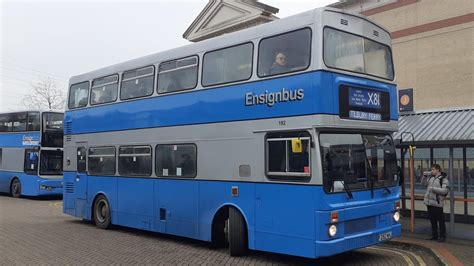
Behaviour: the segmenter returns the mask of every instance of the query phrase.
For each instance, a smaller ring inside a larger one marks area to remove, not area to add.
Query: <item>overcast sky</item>
[[[181,36],[209,0],[103,1],[65,1],[36,1],[0,0],[0,112],[25,109],[21,103],[22,97],[30,92],[30,84],[46,77],[51,77],[66,91],[69,77],[120,62],[184,45],[189,42]],[[328,4],[337,1],[333,0],[260,0],[260,2],[279,8],[278,17],[282,18]]]

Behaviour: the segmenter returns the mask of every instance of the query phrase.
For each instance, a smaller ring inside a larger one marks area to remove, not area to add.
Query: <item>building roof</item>
[[[415,140],[415,144],[419,145],[420,144],[440,145],[447,144],[474,144],[474,108],[463,108],[465,109],[424,111],[411,114],[401,114],[399,120],[399,131],[394,134],[394,139],[400,140],[402,132],[409,132],[413,133]],[[411,142],[411,137],[407,134],[403,134],[403,143]]]
[[[278,13],[279,9],[262,3],[256,0],[210,0],[204,8],[185,31],[182,36],[189,41],[195,42],[215,37],[227,33],[236,31],[254,26],[278,19],[278,18],[272,14]]]

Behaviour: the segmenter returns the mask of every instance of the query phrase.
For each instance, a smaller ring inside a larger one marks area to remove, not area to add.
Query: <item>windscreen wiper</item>
[[[353,198],[353,195],[351,191],[345,182],[346,181],[341,181],[343,184],[344,189],[346,192],[350,200],[351,199]]]

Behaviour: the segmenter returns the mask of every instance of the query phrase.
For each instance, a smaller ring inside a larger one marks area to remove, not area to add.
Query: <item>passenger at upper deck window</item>
[[[269,74],[274,75],[272,74],[277,74],[281,73],[288,72],[290,69],[287,64],[286,57],[284,53],[282,52],[277,52],[276,54],[274,63],[272,65],[269,70]]]

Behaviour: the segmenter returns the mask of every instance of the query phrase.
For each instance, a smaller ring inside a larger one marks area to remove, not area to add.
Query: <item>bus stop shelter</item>
[[[410,216],[410,195],[409,160],[408,146],[413,142],[416,147],[414,155],[414,182],[415,218],[428,218],[426,208],[423,203],[425,188],[421,186],[421,178],[424,171],[429,171],[432,163],[440,164],[443,172],[448,174],[451,189],[444,210],[446,220],[451,222],[448,230],[455,231],[455,223],[465,223],[474,224],[474,108],[465,108],[461,109],[438,110],[401,114],[399,118],[399,131],[394,134],[394,140],[397,145],[397,150],[399,162],[405,177],[404,186],[402,186],[402,214]],[[413,134],[414,140],[409,133]]]

